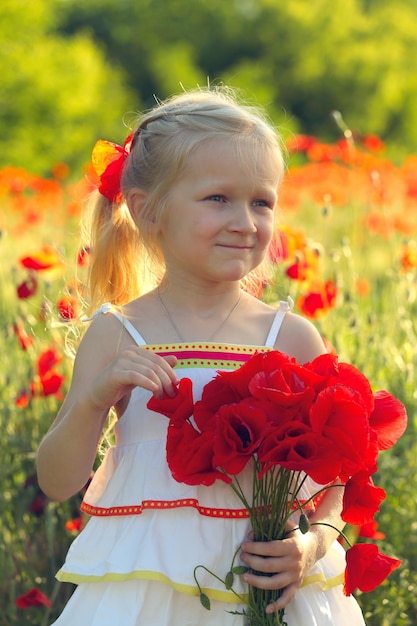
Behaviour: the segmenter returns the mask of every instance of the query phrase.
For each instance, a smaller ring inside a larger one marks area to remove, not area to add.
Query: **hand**
[[[243,575],[243,580],[250,585],[263,589],[282,589],[282,593],[279,599],[267,606],[266,613],[273,613],[277,610],[282,609],[293,599],[297,591],[302,584],[304,578],[315,562],[316,546],[315,533],[309,532],[303,535],[299,530],[292,530],[296,526],[290,522],[287,526],[288,536],[281,540],[266,542],[247,541],[242,544],[241,560],[252,570],[269,574],[269,576],[258,575],[248,572]]]
[[[106,411],[113,406],[124,396],[129,393],[136,387],[141,387],[150,391],[157,397],[161,397],[164,392],[170,396],[175,396],[178,380],[177,376],[173,369],[178,359],[173,355],[168,355],[164,357],[152,353],[138,346],[129,346],[117,355],[92,383],[89,393],[90,399],[94,406],[100,410]]]

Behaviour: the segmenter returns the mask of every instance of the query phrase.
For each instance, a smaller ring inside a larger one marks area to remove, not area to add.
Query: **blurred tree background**
[[[222,82],[241,88],[245,97],[268,108],[270,116],[288,132],[304,132],[332,142],[340,133],[330,115],[331,110],[340,110],[350,127],[359,133],[375,133],[388,143],[393,159],[417,150],[417,77],[413,59],[417,58],[417,3],[412,0],[192,0],[69,0],[2,0],[0,8],[0,72],[2,88],[0,94],[0,165],[15,165],[46,175],[57,161],[65,161],[74,171],[88,161],[92,145],[100,137],[121,141],[127,133],[126,127],[134,112],[151,107],[155,96],[161,99],[184,88]]]

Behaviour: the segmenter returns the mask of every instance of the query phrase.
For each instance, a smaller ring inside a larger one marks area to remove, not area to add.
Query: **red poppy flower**
[[[91,261],[91,250],[88,246],[80,249],[77,255],[77,265],[81,267],[89,265]]]
[[[41,249],[30,255],[21,258],[20,263],[23,267],[37,271],[49,270],[55,268],[62,268],[63,264],[62,260],[56,249],[48,245],[44,245]]]
[[[397,559],[389,557],[379,552],[378,547],[374,544],[365,544],[359,543],[351,547],[346,553],[346,565],[344,587],[344,591],[345,595],[349,596],[357,589],[366,592],[372,591],[388,577],[392,571],[396,569],[401,565],[401,561]]]
[[[265,413],[257,406],[242,402],[221,407],[216,416],[216,427],[214,433],[214,448],[213,463],[215,467],[220,467],[230,475],[238,474],[245,466],[258,446],[263,437],[267,418]]]
[[[304,152],[306,151],[316,144],[320,142],[313,136],[305,134],[299,134],[291,137],[286,143],[288,150],[292,152]]]
[[[253,356],[237,370],[233,371],[219,371],[216,377],[204,387],[201,400],[196,402],[194,409],[194,417],[197,425],[201,430],[209,427],[209,423],[220,407],[225,405],[237,403],[241,400],[252,395],[249,389],[249,386],[255,375],[261,372],[269,373],[275,371],[279,371],[281,367],[284,363],[291,362],[295,363],[295,359],[277,351],[272,351],[263,353],[257,353]]]
[[[359,537],[372,539],[376,541],[381,540],[385,538],[385,534],[381,531],[378,530],[378,525],[375,520],[371,520],[371,521],[361,525],[358,530],[358,535]]]
[[[401,402],[386,391],[381,390],[374,393],[374,409],[370,416],[370,426],[375,431],[379,450],[384,450],[392,447],[405,432],[407,425],[407,413],[405,407]]]
[[[162,398],[157,398],[152,396],[147,405],[150,410],[160,413],[173,420],[177,420],[181,423],[192,415],[193,411],[192,381],[187,378],[182,378],[179,382],[176,395],[174,397],[168,396],[165,392]]]
[[[303,471],[313,478],[318,484],[326,484],[334,481],[339,474],[341,465],[337,451],[332,442],[314,431],[307,425],[299,421],[289,421],[281,427],[277,427],[269,431],[260,445],[258,454],[260,460],[264,467],[259,478],[274,465],[278,464],[289,470],[298,471]]]
[[[81,516],[76,518],[69,520],[65,523],[65,529],[70,532],[80,532],[83,524],[83,519]]]
[[[59,392],[64,382],[64,377],[53,368],[62,361],[62,355],[54,349],[48,349],[41,353],[38,359],[37,364],[38,374],[39,378],[31,382],[31,390],[32,396],[44,396],[55,395],[60,398]]]
[[[17,597],[15,602],[17,607],[25,609],[31,607],[37,607],[42,606],[51,607],[52,604],[48,597],[36,588],[29,589],[29,591],[22,595]]]
[[[288,278],[298,281],[302,282],[306,280],[309,276],[310,266],[304,262],[297,262],[290,265],[286,270],[286,274]]]
[[[386,496],[385,492],[382,488],[375,486],[367,471],[361,471],[351,477],[346,483],[343,498],[343,502],[342,519],[347,523],[355,525],[360,525],[372,521],[375,513],[379,511],[380,505]]]
[[[356,401],[363,405],[368,417],[371,414],[375,407],[374,395],[369,381],[363,373],[356,367],[348,363],[339,362],[337,356],[332,354],[327,353],[319,356],[310,363],[305,363],[304,368],[311,369],[316,373],[322,376],[322,385],[319,389],[320,391],[326,387],[329,388],[339,385],[352,390],[356,397]]]
[[[20,320],[13,324],[13,329],[22,349],[26,351],[33,345],[34,341],[34,337],[28,334],[25,329],[23,324]]]
[[[60,364],[62,360],[62,354],[53,349],[47,349],[40,354],[38,358],[37,364],[38,374],[42,377],[52,370],[54,366]]]
[[[22,282],[17,288],[17,295],[19,299],[27,299],[32,296],[36,294],[38,288],[38,284],[36,279],[34,275],[31,275],[28,279]]]
[[[70,295],[66,295],[58,300],[57,304],[57,308],[62,319],[65,320],[72,320],[76,318],[78,314],[78,301],[74,296]]]
[[[207,384],[204,389],[201,400],[197,401],[194,406],[194,418],[197,426],[201,431],[210,428],[210,424],[214,429],[214,418],[218,410],[223,406],[240,402],[244,398],[249,394],[247,388],[242,385],[242,389],[236,389],[230,376],[227,376],[228,372],[219,372],[218,376]]]
[[[306,368],[294,362],[284,364],[281,368],[272,372],[262,371],[256,374],[252,379],[249,385],[249,388],[253,396],[262,400],[267,400],[278,406],[288,407],[293,407],[301,403],[307,407],[311,406],[311,404],[316,394],[315,387],[321,382],[322,378],[313,371]]]
[[[218,377],[228,381],[229,385],[243,398],[252,395],[250,389],[250,385],[255,375],[263,372],[267,375],[272,373],[278,371],[287,364],[292,363],[297,363],[294,359],[285,354],[278,351],[270,351],[257,353],[252,357],[237,370],[230,372],[219,372]],[[207,390],[207,395],[209,395],[211,382],[206,386]],[[203,400],[205,395],[203,392]]]
[[[201,485],[210,486],[218,479],[230,484],[231,479],[213,467],[213,434],[211,430],[203,433],[198,432],[188,421],[170,420],[167,435],[167,461],[173,477],[176,481],[191,485]]]
[[[364,136],[362,142],[365,147],[372,152],[381,153],[385,150],[385,144],[378,136],[371,134]]]
[[[310,411],[310,417],[312,429],[331,440],[338,451],[343,464],[340,475],[342,480],[346,480],[353,474],[368,467],[368,451],[370,439],[370,432],[367,413],[359,394],[352,389],[341,385],[324,389],[318,396]]]
[[[26,389],[21,389],[18,393],[15,400],[15,403],[18,408],[26,408],[29,404],[29,395]]]
[[[302,313],[313,320],[323,315],[336,305],[337,293],[337,288],[334,282],[330,280],[324,282],[317,279],[311,285],[308,293],[299,297],[297,301],[297,306]]]
[[[57,395],[63,384],[64,380],[63,376],[57,372],[51,370],[44,375],[40,379],[41,388],[43,396]]]

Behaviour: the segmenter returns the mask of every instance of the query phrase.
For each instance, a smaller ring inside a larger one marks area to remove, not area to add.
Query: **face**
[[[205,141],[193,151],[182,175],[173,186],[169,194],[166,213],[159,231],[159,236],[168,274],[181,274],[206,283],[240,280],[261,263],[265,255],[273,234],[274,218],[280,175],[280,166],[277,156],[269,151],[265,158],[252,159],[245,152],[240,160],[231,141],[224,139]]]

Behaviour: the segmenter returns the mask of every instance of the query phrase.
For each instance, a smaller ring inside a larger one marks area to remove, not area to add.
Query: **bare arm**
[[[140,386],[158,396],[164,391],[171,395],[177,378],[172,368],[176,362],[175,356],[162,358],[143,349],[131,342],[123,329],[121,336],[120,323],[110,315],[102,315],[93,321],[82,339],[75,361],[71,387],[55,420],[39,447],[37,455],[37,468],[39,484],[44,492],[53,500],[63,501],[81,489],[86,483],[91,473],[104,424],[111,407],[123,407],[133,387]]]

